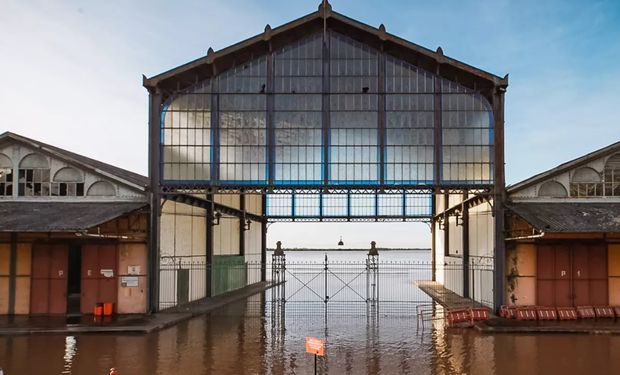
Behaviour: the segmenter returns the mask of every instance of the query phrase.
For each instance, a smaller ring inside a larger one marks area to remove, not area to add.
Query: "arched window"
[[[116,196],[116,190],[114,186],[110,183],[106,181],[97,181],[90,186],[87,192],[87,196]]]
[[[540,186],[538,192],[538,197],[567,197],[567,192],[565,188],[561,183],[554,181],[547,181]]]
[[[582,197],[603,196],[603,186],[601,183],[601,176],[597,171],[589,167],[583,167],[576,170],[573,174],[570,185],[570,192],[572,197]]]
[[[605,195],[610,196],[620,196],[620,154],[615,154],[608,159],[604,168],[604,174]]]
[[[82,173],[76,169],[70,167],[66,167],[57,171],[54,176],[51,188],[51,196],[84,196],[84,179]]]
[[[12,196],[13,192],[13,167],[12,162],[10,158],[4,154],[0,153],[0,196]]]
[[[18,196],[50,196],[50,168],[47,158],[39,154],[33,153],[23,158],[19,165],[18,176]]]

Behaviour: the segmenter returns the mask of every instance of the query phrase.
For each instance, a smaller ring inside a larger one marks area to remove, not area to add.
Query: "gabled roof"
[[[580,203],[564,202],[550,203],[525,202],[506,205],[508,209],[521,217],[534,227],[543,232],[579,232],[583,233],[620,232],[620,203],[616,202],[600,203]]]
[[[0,232],[66,232],[86,230],[142,208],[148,207],[148,203],[140,202],[13,202],[1,202],[0,207]]]
[[[438,71],[440,76],[450,80],[455,80],[467,87],[481,89],[508,86],[508,75],[502,78],[444,55],[440,47],[433,51],[386,32],[384,25],[376,28],[333,11],[328,2],[325,9],[321,3],[317,11],[273,29],[268,24],[262,33],[216,52],[210,48],[207,55],[185,64],[150,78],[143,77],[143,84],[147,89],[161,88],[177,90],[206,79],[222,71],[268,53],[286,44],[302,38],[313,32],[322,32],[325,23],[328,29],[343,33],[353,38],[382,49],[388,53],[434,73]]]
[[[620,141],[610,145],[559,165],[559,166],[535,175],[527,179],[507,187],[508,193],[513,193],[531,186],[538,183],[589,163],[593,161],[613,154],[620,151]]]
[[[64,161],[82,168],[107,177],[118,182],[124,183],[139,189],[145,191],[149,185],[149,178],[136,173],[93,159],[41,142],[10,132],[0,133],[0,144],[9,140],[16,141],[34,149],[37,149]]]

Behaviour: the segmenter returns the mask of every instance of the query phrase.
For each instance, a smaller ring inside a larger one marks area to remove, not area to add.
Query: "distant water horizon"
[[[283,247],[283,250],[288,251],[349,251],[365,251],[370,249],[368,247],[364,248],[317,248],[295,247],[291,248]],[[391,247],[377,247],[377,251],[431,251],[431,248],[413,248]],[[267,248],[267,251],[274,251],[276,248]]]

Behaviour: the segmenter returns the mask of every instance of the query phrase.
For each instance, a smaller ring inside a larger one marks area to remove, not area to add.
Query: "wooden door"
[[[573,291],[573,306],[585,306],[590,304],[590,283],[589,250],[587,245],[581,244],[574,244],[571,249],[572,251],[572,269]]]
[[[95,303],[100,302],[98,299],[98,275],[99,271],[98,262],[98,245],[82,245],[81,266],[81,284],[80,305],[80,309],[83,314],[92,314]]]
[[[554,290],[555,278],[554,265],[555,267],[555,250],[553,246],[543,245],[539,245],[537,251],[537,304],[540,306],[555,306]]]
[[[32,268],[31,281],[30,314],[66,314],[67,284],[68,246],[60,244],[34,244],[32,252]]]
[[[605,243],[572,243],[569,244],[539,245],[537,259],[537,304],[543,306],[603,306],[608,304],[607,249]]]
[[[49,298],[49,286],[50,282],[49,278],[50,270],[50,246],[47,244],[34,244],[32,250],[31,292],[30,299],[30,314],[48,314]]]
[[[114,244],[90,244],[82,246],[82,269],[81,292],[81,312],[84,314],[91,314],[96,303],[110,302],[117,303],[117,246]],[[106,276],[108,270],[112,271],[112,277]]]
[[[49,313],[54,314],[66,314],[68,277],[68,246],[64,245],[53,245],[52,247],[50,261],[51,259],[50,270],[50,288]]]
[[[572,306],[571,275],[571,252],[569,247],[564,245],[554,245],[555,253],[554,275],[555,273],[554,288],[555,306]]]
[[[117,300],[117,246],[113,244],[111,245],[100,245],[98,253],[100,269],[103,270],[111,270],[113,277],[108,277],[100,273],[98,289],[98,295],[101,302],[113,302],[116,306]]]
[[[589,272],[590,284],[589,294],[590,300],[589,304],[595,306],[607,306],[609,302],[608,295],[608,272],[607,259],[608,255],[606,243],[590,245],[588,250],[589,258]]]

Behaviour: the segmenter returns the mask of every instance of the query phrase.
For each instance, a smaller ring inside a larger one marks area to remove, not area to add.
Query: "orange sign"
[[[324,356],[325,354],[324,340],[323,340],[316,338],[310,337],[306,337],[306,351],[309,353],[320,356]]]

